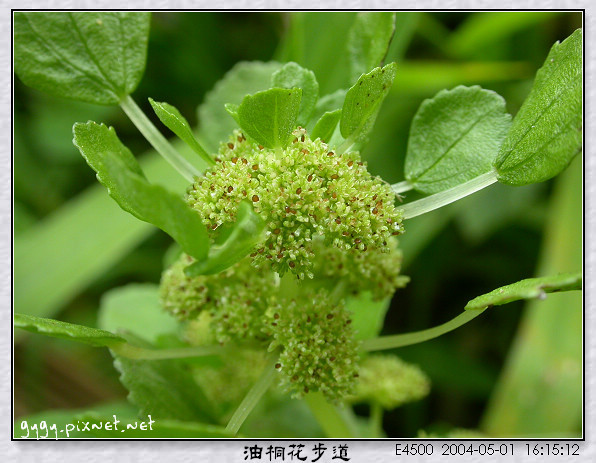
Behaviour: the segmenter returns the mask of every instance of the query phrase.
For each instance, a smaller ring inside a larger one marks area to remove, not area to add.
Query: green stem
[[[220,346],[207,346],[183,348],[171,349],[150,349],[134,346],[127,343],[118,343],[109,348],[117,355],[128,358],[138,360],[155,360],[181,358],[197,357],[213,355],[221,355],[225,349]]]
[[[275,365],[278,360],[279,352],[275,351],[270,354],[269,360],[261,376],[247,394],[229,421],[226,430],[236,434],[250,413],[258,403],[261,398],[273,382],[274,377],[276,373]]]
[[[343,416],[335,405],[328,403],[322,393],[318,392],[312,392],[305,395],[304,400],[328,438],[347,438],[354,437],[352,431]]]
[[[409,219],[426,213],[439,208],[463,198],[492,184],[497,181],[496,172],[493,170],[477,177],[469,181],[452,188],[404,205],[403,207],[404,219]]]
[[[348,137],[336,150],[336,154],[340,155],[344,153],[351,148],[354,143],[354,141],[352,137]]]
[[[382,433],[382,429],[383,409],[379,403],[375,401],[371,403],[370,408],[371,406],[369,421],[370,437],[383,437]]]
[[[195,176],[199,176],[200,172],[178,153],[162,134],[156,128],[139,107],[128,94],[120,103],[121,107],[136,127],[159,154],[171,164],[187,181],[192,182]]]
[[[396,195],[397,194],[403,193],[413,189],[413,185],[408,181],[407,180],[394,184],[391,185],[392,189]]]
[[[468,310],[451,320],[441,325],[425,330],[409,333],[397,335],[383,336],[366,340],[362,344],[362,349],[366,351],[373,351],[391,349],[419,343],[435,338],[453,330],[465,324],[478,316],[487,309],[481,310]]]

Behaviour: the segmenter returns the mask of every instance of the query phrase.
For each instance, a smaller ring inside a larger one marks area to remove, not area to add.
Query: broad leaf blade
[[[215,86],[206,96],[204,101],[198,108],[199,131],[198,135],[204,146],[213,151],[217,150],[222,140],[226,140],[238,125],[235,119],[230,118],[224,106],[228,103],[236,105],[240,104],[245,95],[268,89],[270,84],[272,74],[283,65],[275,62],[241,62],[233,67]]]
[[[113,129],[90,122],[86,124],[74,124],[74,142],[89,165],[96,171],[99,181],[107,188],[110,195],[122,208],[139,219],[153,224],[172,236],[188,254],[198,259],[204,259],[209,249],[209,240],[207,232],[198,215],[177,195],[158,185],[152,185],[134,169],[129,168],[128,151],[119,141]],[[122,160],[128,158],[128,162]]]
[[[479,296],[472,300],[466,305],[465,310],[471,310],[484,309],[496,305],[502,305],[511,302],[524,299],[545,299],[546,293],[575,290],[581,290],[582,286],[582,278],[581,273],[567,273],[552,276],[526,279],[497,289],[489,293]]]
[[[230,267],[248,255],[262,240],[262,233],[265,228],[265,223],[253,210],[251,205],[247,202],[242,202],[239,207],[236,222],[232,224],[222,237],[222,242],[212,246],[207,260],[197,262],[185,268],[185,274],[191,277],[201,275],[209,275],[218,273]]]
[[[270,148],[283,148],[289,143],[292,131],[295,127],[300,106],[302,90],[298,88],[290,89],[274,88],[268,90],[245,96],[238,109],[238,120],[245,133],[261,145]]]
[[[154,284],[130,284],[128,285],[110,290],[102,296],[97,323],[100,329],[116,333],[123,330],[154,344],[159,336],[176,333],[178,328],[176,320],[164,311],[159,302],[159,287]]]
[[[288,88],[286,89],[298,88],[302,89],[302,96],[298,118],[297,122],[302,125],[305,126],[309,120],[318,98],[319,94],[319,85],[313,72],[300,66],[293,62],[286,64],[272,75],[271,82],[271,87]]]
[[[214,422],[214,415],[212,408],[203,392],[194,380],[186,364],[181,361],[173,359],[165,360],[134,360],[115,355],[114,367],[120,372],[120,380],[129,392],[128,399],[140,409],[140,416],[152,415],[155,420],[169,419],[187,421],[201,421]]]
[[[395,31],[395,24],[396,14],[393,12],[363,12],[358,14],[355,21],[350,30],[348,38],[348,50],[350,57],[350,62],[351,80],[354,81],[369,70],[381,65],[387,53],[392,38]]]
[[[48,336],[71,340],[91,345],[97,347],[107,346],[108,347],[116,345],[127,341],[122,338],[110,332],[85,326],[60,321],[52,319],[38,317],[16,313],[14,317],[14,326],[31,332],[43,334]]]
[[[382,329],[386,313],[390,306],[391,298],[389,298],[379,301],[374,300],[368,291],[356,297],[351,297],[347,299],[346,308],[352,315],[353,327],[356,334],[356,338],[360,340],[371,339],[379,335]]]
[[[395,76],[397,64],[391,63],[381,68],[376,68],[367,74],[362,75],[358,80],[356,84],[349,89],[347,93],[344,101],[340,123],[341,135],[346,139],[350,139],[355,142],[363,140],[371,130],[382,102],[390,90]]]
[[[214,161],[212,158],[199,143],[195,138],[189,123],[175,107],[165,102],[156,102],[150,98],[148,99],[160,121],[186,143],[191,148],[208,164],[213,165]]]
[[[560,173],[581,150],[582,140],[582,30],[578,29],[562,43],[555,43],[545,61],[544,65],[538,71],[532,90],[520,109],[504,142],[495,163],[499,181],[511,185],[523,185],[544,181]]]
[[[136,88],[144,72],[150,22],[150,13],[142,12],[18,12],[14,14],[15,47],[14,52],[16,73],[26,85],[54,95],[99,104],[116,104]]]
[[[448,91],[444,89],[433,98],[423,102],[412,122],[405,163],[405,177],[418,191],[428,194],[436,193],[451,188],[474,178],[491,170],[494,159],[511,123],[511,116],[507,114],[504,99],[496,93],[476,86],[472,87],[460,86]]]
[[[323,141],[327,143],[331,140],[341,116],[341,109],[333,111],[324,113],[321,117],[317,122],[313,129],[311,136],[312,140],[319,138]]]

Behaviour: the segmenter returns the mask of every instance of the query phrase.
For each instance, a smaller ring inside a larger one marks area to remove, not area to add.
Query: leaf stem
[[[391,185],[392,189],[393,189],[394,193],[398,194],[403,193],[409,191],[413,189],[413,185],[408,181],[407,180],[394,184]]]
[[[370,433],[371,437],[383,437],[382,433],[383,429],[382,425],[383,417],[383,407],[377,402],[375,401],[370,404],[370,410],[369,425]]]
[[[328,438],[345,438],[354,437],[353,432],[340,411],[338,407],[328,402],[321,392],[310,392],[303,397],[305,402]]]
[[[453,330],[465,324],[483,313],[485,309],[481,310],[467,310],[453,319],[441,325],[428,329],[410,333],[395,335],[383,336],[366,340],[362,344],[362,349],[366,351],[373,351],[391,349],[419,343],[435,338]]]
[[[170,349],[150,349],[139,347],[126,343],[118,343],[109,347],[117,355],[128,358],[138,360],[155,360],[180,358],[199,357],[213,355],[219,355],[223,353],[225,349],[218,345]]]
[[[199,176],[200,172],[178,153],[162,134],[156,128],[131,97],[128,94],[120,103],[121,107],[136,127],[159,154],[171,164],[187,181],[192,182],[195,176]]]
[[[404,219],[412,218],[434,210],[463,198],[492,184],[497,181],[496,171],[492,170],[491,171],[481,175],[469,181],[452,188],[404,205],[403,207]]]
[[[250,413],[258,403],[261,398],[273,382],[274,376],[276,372],[275,367],[275,363],[277,362],[279,355],[279,351],[275,351],[269,355],[269,360],[267,363],[261,376],[247,394],[230,419],[226,427],[226,430],[236,434]]]

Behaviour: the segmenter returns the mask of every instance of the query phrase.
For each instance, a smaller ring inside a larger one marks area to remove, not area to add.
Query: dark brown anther
[[[331,175],[331,178],[335,180],[339,178],[340,177],[336,174],[332,174],[334,175]]]
[[[259,150],[263,150],[265,148],[261,145],[258,145]]]
[[[336,357],[333,356],[329,358],[330,363],[331,362],[335,361]]]
[[[308,183],[309,182],[312,181],[312,177],[313,177],[311,173],[307,178]]]
[[[289,268],[295,268],[295,263],[292,261],[291,261],[287,264],[291,267]]]
[[[357,244],[360,244],[362,242],[360,238],[357,238],[353,241]]]
[[[258,170],[259,167],[258,164],[254,164],[252,167],[252,170],[256,170],[254,171]]]
[[[296,193],[296,194],[300,195],[302,191],[301,188],[297,188]]]
[[[375,206],[375,208],[373,208],[372,212],[374,215],[378,214],[378,210]]]
[[[301,137],[301,142],[304,142],[305,141],[305,137],[304,133]]]
[[[240,144],[243,140],[244,139],[240,136],[239,137],[238,135],[237,140]]]
[[[232,143],[228,143],[227,145],[230,150],[233,150],[234,148],[234,144]]]
[[[253,195],[252,197],[252,201],[254,202],[258,202],[259,201],[259,197],[257,195]]]
[[[245,158],[242,158],[242,163],[246,165],[248,162]]]
[[[341,224],[341,220],[339,217],[335,219],[335,221],[337,224]]]
[[[276,363],[275,366],[276,370],[277,369],[281,368],[281,364],[280,363]]]
[[[283,254],[281,253],[280,252],[277,256],[277,259],[281,259],[283,258]]]
[[[298,142],[298,138],[296,138],[298,137],[294,138],[293,143],[297,143]]]
[[[329,320],[333,319],[334,317],[334,315],[332,314],[327,314],[326,318]]]
[[[335,199],[337,199],[337,195],[334,191],[332,194],[332,198]]]
[[[332,151],[328,153],[329,158],[330,157],[334,156],[335,153]]]
[[[238,157],[233,157],[231,160],[233,164],[236,164],[238,160]]]
[[[232,192],[234,188],[231,186],[230,185],[227,189],[228,193],[231,193]]]
[[[391,235],[395,236],[401,234],[397,231],[395,231],[391,233],[393,234]]]
[[[309,389],[306,385],[304,388],[304,392],[307,393],[309,392]]]
[[[243,196],[247,196],[247,193],[244,189],[242,192]]]
[[[304,149],[301,150],[302,153],[306,155],[307,154],[309,154],[309,151],[308,150],[304,148]]]
[[[273,231],[274,234],[279,235],[281,232],[282,231],[278,228],[274,230]]]
[[[349,166],[347,167],[352,167],[354,163],[351,159],[347,164]]]
[[[376,200],[377,196],[376,194],[375,194],[372,199],[373,201]]]

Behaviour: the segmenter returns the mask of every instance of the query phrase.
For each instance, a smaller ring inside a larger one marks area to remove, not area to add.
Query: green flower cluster
[[[421,399],[429,393],[430,387],[430,382],[427,376],[416,366],[407,363],[392,355],[370,355],[363,362],[360,369],[360,374],[355,393],[351,400],[355,402],[367,401],[377,403],[386,409],[392,409],[409,402]]]
[[[182,320],[196,319],[202,311],[210,314],[210,325],[217,342],[226,343],[230,341],[265,340],[263,329],[264,315],[270,303],[268,299],[277,289],[278,279],[273,272],[255,270],[247,258],[216,276],[206,276],[188,277],[184,272],[184,268],[195,261],[187,255],[182,255],[172,266],[163,273],[160,288],[161,303],[165,310]]]
[[[300,397],[309,392],[320,391],[330,400],[339,400],[352,391],[357,374],[358,358],[358,341],[355,340],[349,313],[345,310],[343,302],[334,302],[326,290],[307,291],[301,295],[300,300],[292,300],[283,307],[270,308],[267,314],[268,320],[266,329],[273,338],[268,350],[281,349],[279,362],[276,367],[282,375],[281,386],[292,392],[294,397]]]
[[[388,241],[387,248],[382,251],[378,249],[369,250],[365,253],[352,253],[340,251],[333,247],[326,246],[322,239],[313,240],[313,247],[315,255],[313,272],[317,281],[329,281],[331,286],[335,285],[338,280],[343,280],[350,294],[355,295],[365,291],[371,291],[374,300],[381,300],[392,296],[396,289],[404,287],[409,281],[409,277],[400,275],[402,256],[402,252],[397,247],[397,240],[393,237]]]
[[[300,278],[313,278],[314,237],[322,237],[326,246],[333,246],[353,256],[390,252],[390,237],[403,232],[401,211],[394,206],[395,195],[390,186],[378,178],[371,176],[357,153],[336,154],[321,139],[311,140],[302,127],[293,132],[294,140],[285,149],[266,149],[247,140],[238,130],[228,142],[222,144],[215,164],[188,189],[187,203],[197,211],[208,228],[215,230],[222,225],[236,221],[237,208],[242,200],[251,200],[255,211],[267,224],[265,240],[251,255],[254,264],[259,267],[268,261],[276,272],[282,275],[289,269]],[[362,266],[362,273],[366,273],[366,257],[352,261],[357,267]]]

